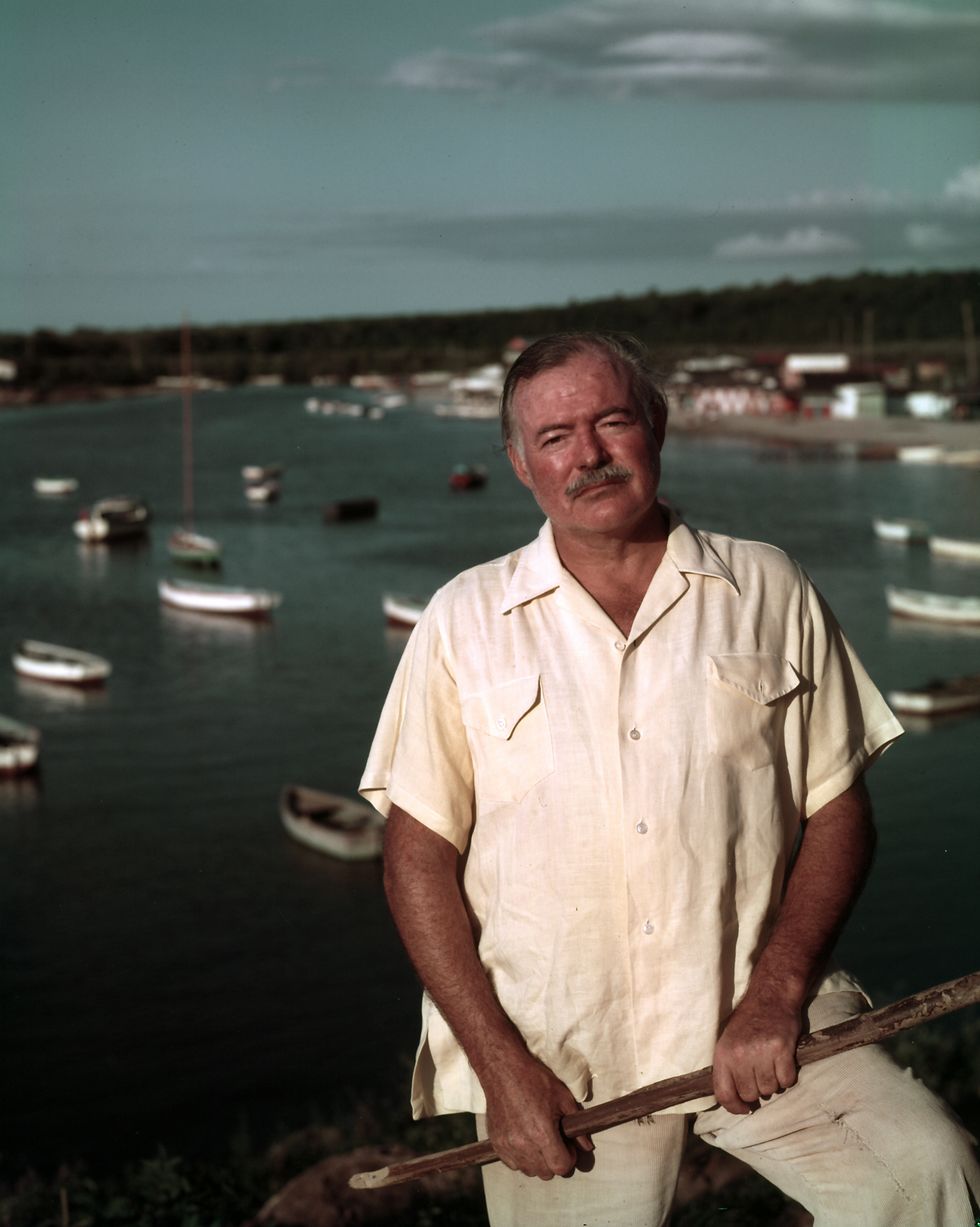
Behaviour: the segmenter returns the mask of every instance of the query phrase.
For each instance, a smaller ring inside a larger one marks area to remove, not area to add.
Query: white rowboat
[[[888,702],[898,712],[919,715],[940,715],[980,708],[980,674],[931,681],[920,687],[909,690],[893,690],[888,693]]]
[[[320,852],[350,861],[373,859],[381,855],[384,818],[367,803],[297,785],[287,785],[281,790],[279,807],[281,820],[288,833],[299,842]]]
[[[101,685],[111,673],[111,665],[103,657],[84,651],[34,640],[23,640],[15,650],[12,659],[14,668],[21,675],[45,682],[81,686]]]
[[[209,614],[244,617],[265,617],[282,602],[280,594],[265,590],[164,578],[158,582],[158,591],[161,601],[176,608]]]
[[[22,774],[31,770],[36,766],[40,750],[41,734],[37,729],[5,716],[0,715],[0,776],[9,776]]]
[[[931,553],[944,557],[955,558],[963,561],[980,562],[980,540],[959,539],[931,536],[929,540],[929,548]]]
[[[916,519],[888,519],[880,517],[875,517],[872,522],[875,534],[879,539],[888,541],[905,543],[924,542],[928,537],[928,526],[924,521]]]
[[[38,477],[33,480],[33,489],[36,494],[48,497],[62,497],[76,492],[79,484],[77,479],[68,477]]]
[[[885,593],[889,610],[896,615],[949,625],[961,625],[980,626],[980,597],[950,595],[890,586],[886,586]]]
[[[387,623],[394,626],[413,627],[418,621],[427,603],[426,600],[410,596],[385,593],[382,597],[382,607]]]

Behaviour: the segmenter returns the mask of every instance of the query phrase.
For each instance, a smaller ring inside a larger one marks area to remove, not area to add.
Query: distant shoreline
[[[920,446],[938,446],[950,451],[980,449],[980,420],[951,421],[898,417],[849,419],[833,418],[806,418],[795,415],[769,416],[731,415],[708,420],[675,413],[669,418],[668,433],[700,438],[738,439],[748,442],[806,448],[853,448],[880,449],[884,453],[891,449]]]

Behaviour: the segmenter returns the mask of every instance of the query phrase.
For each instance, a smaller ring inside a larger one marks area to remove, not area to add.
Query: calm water
[[[377,423],[305,415],[303,388],[204,395],[195,400],[198,524],[225,542],[224,580],[282,591],[284,604],[267,627],[202,619],[160,608],[155,581],[170,570],[164,544],[181,502],[178,399],[16,411],[0,415],[0,645],[28,636],[84,647],[111,657],[115,671],[103,694],[41,689],[0,668],[0,711],[38,725],[44,732],[43,771],[38,781],[0,786],[0,1153],[33,1158],[147,1156],[160,1140],[187,1153],[222,1145],[244,1121],[257,1134],[307,1123],[312,1108],[366,1089],[404,1088],[417,1030],[417,990],[385,911],[377,865],[343,865],[298,847],[280,829],[276,795],[286,780],[352,794],[403,639],[384,628],[379,600],[386,589],[426,594],[461,568],[519,545],[536,533],[539,514],[498,453],[495,424],[442,420],[408,409]],[[794,459],[778,451],[677,438],[667,444],[664,490],[696,524],[773,541],[800,558],[828,598],[882,688],[980,668],[980,636],[891,623],[881,597],[885,581],[965,593],[980,591],[980,569],[932,562],[927,552],[884,546],[870,534],[871,514],[917,515],[948,535],[980,536],[980,473],[943,468]],[[841,955],[882,1001],[973,969],[976,962],[976,799],[980,786],[980,720],[966,719],[907,736],[871,773],[882,838],[875,874],[848,929]],[[117,492],[141,493],[155,509],[153,536],[145,546],[84,548],[69,527],[82,501]],[[273,461],[287,465],[282,503],[254,509],[242,497],[240,465]],[[326,526],[320,508],[329,499],[364,494],[382,498],[378,521]],[[489,464],[489,486],[471,494],[450,494],[447,473],[459,461]],[[34,475],[77,475],[81,493],[68,500],[42,500],[30,491]]]

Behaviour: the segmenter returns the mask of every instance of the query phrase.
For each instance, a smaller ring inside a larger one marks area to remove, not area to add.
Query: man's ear
[[[507,454],[515,474],[518,478],[527,488],[531,489],[532,485],[530,477],[523,458],[513,442],[508,442],[506,446]]]

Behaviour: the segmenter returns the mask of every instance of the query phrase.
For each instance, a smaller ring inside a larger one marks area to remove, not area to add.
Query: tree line
[[[890,274],[863,272],[852,276],[674,293],[647,292],[556,305],[467,312],[192,326],[194,373],[234,385],[270,375],[298,385],[329,374],[344,382],[357,372],[373,371],[402,376],[435,369],[458,372],[499,359],[504,345],[513,337],[530,338],[555,331],[597,328],[632,332],[649,345],[661,363],[723,347],[745,354],[777,349],[846,350],[865,361],[884,357],[944,357],[962,368],[970,366],[965,342],[980,311],[980,270]],[[180,326],[129,330],[80,328],[65,333],[42,328],[30,333],[0,333],[0,357],[17,365],[15,388],[31,390],[40,398],[64,388],[137,387],[180,373]]]

